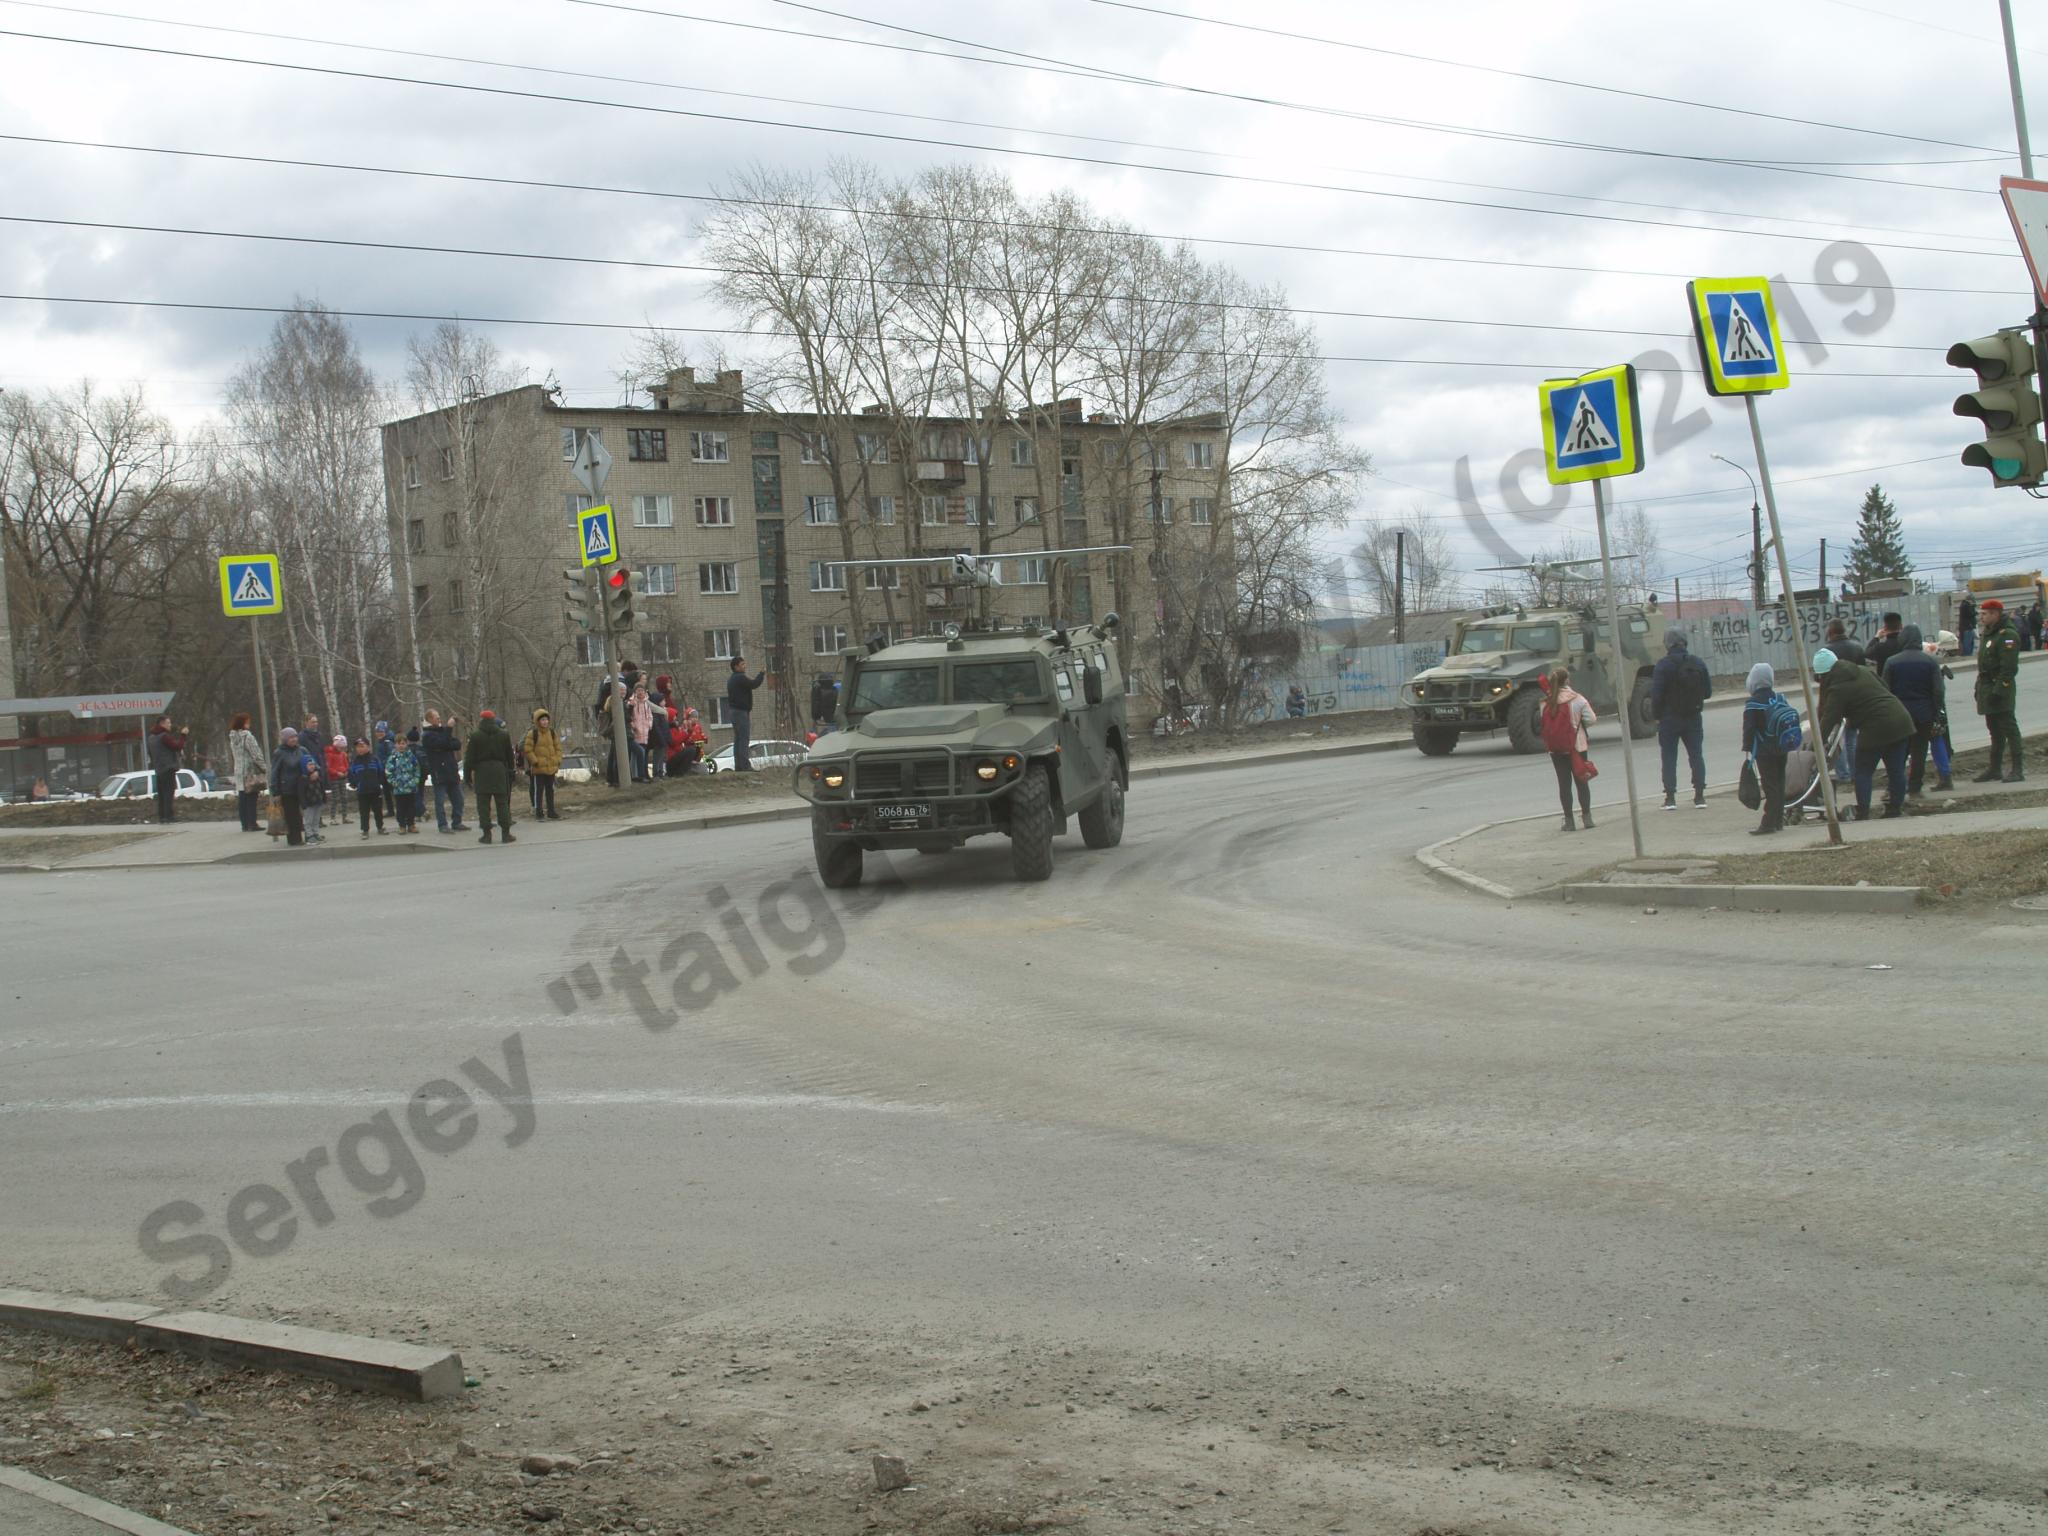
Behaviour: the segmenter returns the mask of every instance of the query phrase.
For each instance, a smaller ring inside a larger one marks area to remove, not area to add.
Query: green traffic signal
[[[1990,470],[1995,487],[2035,487],[2048,477],[2048,452],[2037,430],[2042,420],[2042,404],[2035,375],[2036,353],[2026,331],[2014,328],[1953,345],[1946,354],[1947,364],[1975,372],[1980,388],[1957,397],[1952,414],[1984,423],[1985,441],[1965,448],[1960,459],[1965,466]]]

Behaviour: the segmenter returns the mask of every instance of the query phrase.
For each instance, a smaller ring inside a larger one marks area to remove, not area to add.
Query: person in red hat
[[[513,742],[492,709],[480,711],[477,726],[468,739],[463,760],[464,778],[479,800],[478,820],[482,830],[479,842],[489,845],[493,839],[492,818],[493,805],[505,844],[515,842],[511,828],[510,791],[514,769]]]
[[[2016,717],[2016,683],[2020,643],[2017,628],[1998,598],[1986,598],[1979,606],[1980,633],[1975,701],[1990,734],[1990,756],[1986,771],[1976,776],[1975,783],[2024,781],[2022,740]],[[2001,772],[2001,764],[2009,747],[2011,769]]]

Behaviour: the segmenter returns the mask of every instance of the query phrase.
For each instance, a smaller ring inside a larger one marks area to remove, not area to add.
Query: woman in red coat
[[[1573,793],[1576,788],[1580,819],[1586,829],[1592,829],[1589,780],[1578,775],[1575,765],[1588,753],[1587,728],[1598,719],[1589,702],[1569,686],[1569,670],[1559,666],[1547,678],[1538,680],[1548,696],[1540,716],[1540,735],[1554,767],[1564,817],[1562,831],[1576,831],[1573,816]]]

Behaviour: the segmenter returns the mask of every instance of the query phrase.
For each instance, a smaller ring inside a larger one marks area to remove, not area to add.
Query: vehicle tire
[[[1032,768],[1011,795],[1009,829],[1013,875],[1024,882],[1048,880],[1052,871],[1054,823],[1050,778],[1043,770]]]
[[[1086,846],[1092,849],[1108,849],[1120,844],[1125,818],[1125,794],[1119,764],[1114,766],[1108,782],[1099,798],[1079,813],[1079,825]]]
[[[1656,735],[1657,723],[1650,707],[1651,689],[1651,678],[1646,675],[1637,678],[1631,692],[1628,708],[1628,728],[1631,739],[1643,739]]]
[[[814,858],[821,882],[826,888],[841,889],[857,886],[861,881],[863,869],[863,854],[859,846],[851,841],[835,842],[825,835],[819,822],[814,817],[813,826]]]
[[[1418,749],[1425,755],[1434,757],[1449,755],[1458,744],[1459,732],[1453,728],[1423,725],[1418,724],[1412,727],[1413,740]]]
[[[1535,687],[1528,687],[1517,692],[1508,703],[1504,719],[1513,751],[1522,754],[1533,754],[1543,750],[1540,719],[1544,697]]]

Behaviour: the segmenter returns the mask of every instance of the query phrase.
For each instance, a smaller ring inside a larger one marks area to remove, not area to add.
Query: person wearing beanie
[[[556,777],[560,770],[563,754],[562,744],[553,727],[550,712],[543,707],[533,711],[531,728],[521,743],[521,750],[526,762],[529,781],[531,809],[535,819],[560,820],[555,801]]]
[[[328,804],[337,819],[346,818],[348,785],[350,766],[349,744],[345,735],[336,734],[327,743],[323,752],[323,763],[328,794]]]
[[[1990,757],[1986,771],[1976,776],[1975,782],[2023,782],[2023,747],[2016,717],[2016,688],[2019,645],[2018,630],[1999,599],[1987,598],[1979,607],[1980,631],[1975,699],[1977,711],[1983,717],[1990,735]],[[2011,769],[2001,774],[2001,764],[2009,748]]]
[[[493,841],[493,808],[506,845],[516,841],[511,829],[510,792],[514,766],[512,740],[491,709],[480,711],[476,728],[468,740],[463,759],[464,777],[479,801],[478,822],[481,828],[480,842],[487,845]]]
[[[1676,809],[1677,762],[1679,747],[1684,745],[1690,770],[1694,808],[1706,808],[1702,707],[1712,693],[1711,677],[1705,664],[1689,653],[1687,636],[1681,627],[1671,626],[1665,636],[1666,655],[1652,670],[1650,710],[1657,723],[1661,761],[1664,811]]]
[[[1904,626],[1899,633],[1899,648],[1891,654],[1879,676],[1889,691],[1903,704],[1914,721],[1915,731],[1910,750],[1908,790],[1910,796],[1922,795],[1927,757],[1939,733],[1946,706],[1944,670],[1938,660],[1924,648],[1921,631],[1915,626]],[[1938,768],[1943,788],[1953,787],[1946,769]]]
[[[1775,672],[1768,662],[1753,665],[1746,679],[1747,700],[1742,715],[1742,750],[1754,763],[1760,791],[1761,820],[1751,835],[1765,835],[1783,830],[1786,769],[1788,756],[1801,740],[1803,726],[1797,710],[1775,690]]]
[[[300,748],[298,730],[285,726],[271,761],[269,788],[289,846],[298,847],[305,845],[304,823],[301,797],[304,783],[304,755]]]
[[[419,793],[423,781],[424,765],[422,756],[411,740],[400,740],[387,734],[390,745],[384,764],[387,786],[387,805],[398,822],[400,835],[418,835]]]
[[[1868,667],[1840,660],[1830,649],[1816,651],[1813,661],[1815,672],[1825,680],[1821,691],[1819,732],[1822,741],[1837,724],[1845,724],[1855,731],[1857,743],[1852,770],[1857,820],[1869,819],[1875,769],[1880,760],[1885,765],[1887,789],[1886,819],[1902,815],[1906,798],[1908,749],[1915,733],[1915,723],[1903,704],[1891,694]]]

